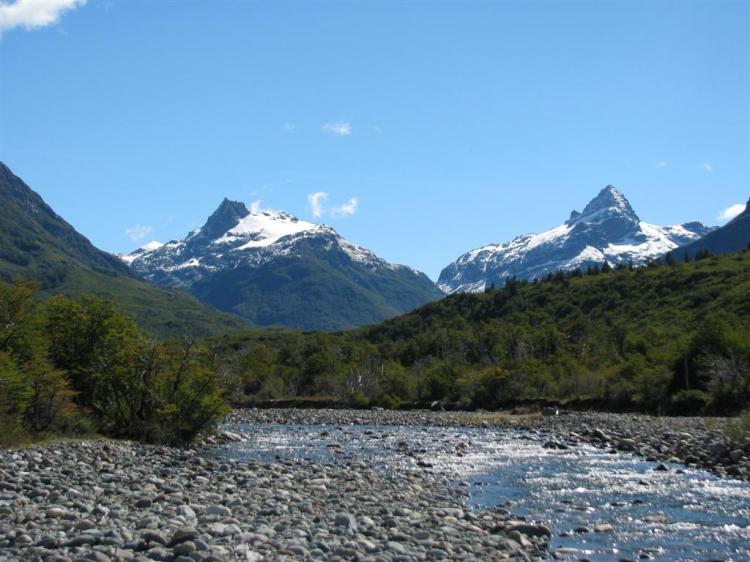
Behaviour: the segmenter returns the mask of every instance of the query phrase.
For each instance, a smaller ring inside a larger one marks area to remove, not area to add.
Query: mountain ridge
[[[614,185],[608,185],[579,212],[574,210],[563,224],[543,232],[518,236],[507,242],[490,244],[467,252],[443,269],[438,280],[438,286],[447,293],[480,291],[494,284],[501,285],[510,277],[532,280],[558,270],[570,270],[601,264],[607,261],[611,264],[630,262],[639,265],[673,250],[682,244],[696,240],[713,230],[696,221],[662,227],[642,221],[624,195]]]
[[[701,239],[679,247],[672,252],[674,256],[693,258],[702,250],[706,250],[712,254],[720,254],[744,250],[750,246],[750,199],[748,199],[745,209],[738,215],[721,227],[709,233]]]
[[[304,221],[287,212],[261,208],[257,203],[249,207],[242,203],[224,198],[202,227],[189,233],[186,237],[163,244],[154,242],[122,257],[138,275],[160,285],[184,288],[204,302],[241,316],[259,325],[284,325],[295,328],[333,330],[351,328],[380,321],[412,309],[431,300],[442,297],[442,293],[426,275],[407,266],[389,263],[369,250],[345,240],[331,226]]]

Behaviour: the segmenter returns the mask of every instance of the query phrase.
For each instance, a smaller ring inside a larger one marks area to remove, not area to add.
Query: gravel
[[[268,465],[217,460],[202,449],[183,450],[112,441],[89,441],[78,443],[60,443],[0,452],[0,560],[64,562],[69,561],[227,561],[326,560],[331,561],[510,560],[527,561],[545,558],[550,530],[542,525],[513,518],[503,509],[474,513],[463,501],[462,492],[439,478],[429,480],[417,474],[384,475],[362,464],[324,466],[302,462],[278,462]]]

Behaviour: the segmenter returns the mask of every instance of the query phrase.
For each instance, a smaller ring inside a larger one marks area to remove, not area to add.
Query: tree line
[[[438,401],[464,408],[498,408],[528,402],[568,402],[605,409],[673,413],[731,413],[746,407],[750,398],[750,251],[737,254],[678,261],[671,257],[636,268],[627,265],[592,267],[586,271],[558,272],[533,283],[510,278],[502,288],[490,288],[482,294],[455,294],[382,324],[344,333],[259,332],[204,341],[233,376],[229,394],[236,403],[250,403],[290,397],[327,397],[350,404],[406,407]]]
[[[669,258],[640,268],[608,266],[551,275],[534,283],[509,278],[503,287],[476,294],[455,294],[378,325],[340,333],[261,330],[198,340],[157,341],[148,337],[110,302],[88,296],[74,299],[62,296],[41,300],[34,284],[28,281],[0,282],[0,440],[12,442],[49,433],[93,433],[171,444],[184,444],[222,417],[230,405],[257,404],[278,399],[314,399],[354,406],[415,407],[438,401],[457,408],[490,409],[529,403],[565,403],[602,409],[681,414],[731,414],[747,408],[750,398],[750,251],[683,262]]]

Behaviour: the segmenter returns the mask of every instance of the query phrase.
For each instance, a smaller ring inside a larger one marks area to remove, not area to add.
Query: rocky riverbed
[[[684,484],[666,475],[663,483],[656,474],[677,475],[679,463],[745,479],[750,475],[750,443],[733,443],[724,435],[725,419],[655,418],[641,416],[581,413],[555,416],[517,415],[475,412],[352,410],[288,410],[239,410],[229,415],[223,431],[191,449],[176,449],[110,441],[52,444],[0,453],[0,560],[77,561],[201,561],[352,560],[377,562],[431,560],[532,560],[546,558],[550,541],[556,541],[552,556],[581,558],[581,541],[552,537],[549,527],[533,521],[540,517],[551,522],[569,505],[582,510],[584,524],[592,517],[608,517],[626,527],[630,516],[609,514],[629,502],[603,500],[596,488],[616,477],[632,496],[632,509],[644,511],[643,494],[665,505],[655,492],[672,486],[685,494],[683,511],[699,513],[708,544],[745,537],[746,500],[739,498],[733,523],[723,524],[721,510],[690,507],[691,487],[705,484],[692,472]],[[516,485],[550,486],[548,497],[542,493],[525,513],[529,521],[517,515],[524,502],[504,501],[510,490],[490,481],[474,481],[491,501],[480,506],[481,493],[466,503],[468,482],[458,486],[424,459],[427,441],[446,467],[459,457],[465,469],[472,461],[472,439],[484,442],[486,434],[490,452],[477,450],[477,459],[505,455],[514,463],[519,453],[532,455],[518,465]],[[280,429],[282,440],[297,439],[304,450],[306,441],[319,439],[333,462],[317,459],[247,457],[237,460],[233,440],[255,454],[253,439],[228,430],[245,424]],[[568,490],[553,476],[558,467],[575,472],[578,454],[591,459],[589,503],[583,507],[580,490]],[[584,448],[593,444],[603,452],[625,451],[662,463],[663,467],[628,466],[629,461],[597,459]],[[672,532],[666,517],[645,511],[635,526],[646,532]],[[707,482],[703,494],[709,499],[734,490]],[[401,468],[383,471],[382,459],[400,458]],[[592,520],[593,535],[604,536],[612,527]],[[560,455],[540,464],[539,446]],[[457,428],[479,430],[480,434],[452,435]],[[508,444],[519,437],[537,445]],[[705,517],[713,518],[717,531],[705,526]],[[378,450],[373,458],[362,455],[368,448]],[[605,553],[606,540],[599,540],[596,548]],[[548,462],[556,463],[550,475],[543,467]],[[652,471],[646,483],[639,470]],[[298,426],[293,437],[283,427]],[[382,429],[401,425],[402,433]],[[648,541],[648,535],[635,535],[638,541]],[[346,427],[371,426],[354,432]],[[506,504],[516,516],[499,507]]]
[[[386,474],[359,463],[332,465],[295,461],[279,461],[268,464],[249,463],[210,457],[209,450],[181,450],[108,440],[44,445],[22,450],[0,451],[0,561],[150,561],[191,562],[311,560],[383,562],[429,560],[532,560],[544,557],[550,532],[546,526],[516,519],[500,508],[475,512],[463,502],[462,492],[439,478],[428,479],[417,473]]]
[[[246,423],[394,425],[415,425],[445,427],[466,427],[473,426],[524,429],[553,435],[549,447],[572,447],[585,442],[607,449],[632,452],[648,459],[666,463],[671,462],[709,469],[718,474],[746,480],[750,479],[750,438],[739,444],[729,439],[724,430],[729,422],[728,418],[670,417],[656,417],[639,415],[577,412],[551,416],[536,414],[513,415],[508,413],[429,411],[269,409],[247,409],[234,411],[226,420],[231,423]]]

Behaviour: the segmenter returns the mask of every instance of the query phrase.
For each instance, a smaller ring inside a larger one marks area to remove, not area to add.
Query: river
[[[248,442],[219,446],[218,454],[243,461],[272,462],[276,459],[301,459],[319,463],[363,462],[397,476],[400,471],[419,471],[431,476],[448,478],[466,492],[466,501],[477,510],[499,507],[508,509],[512,514],[545,523],[552,530],[551,551],[558,559],[615,562],[623,560],[653,559],[663,561],[750,561],[750,483],[718,477],[706,471],[670,465],[668,471],[656,471],[656,464],[626,453],[613,453],[585,445],[561,450],[549,447],[554,437],[543,433],[482,428],[443,428],[420,426],[241,424],[226,427],[250,437]]]

